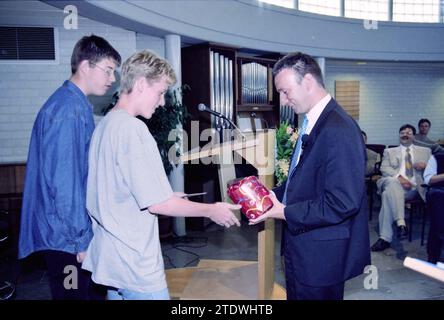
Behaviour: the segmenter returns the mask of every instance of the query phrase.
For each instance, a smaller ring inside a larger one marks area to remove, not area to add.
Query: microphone
[[[201,103],[198,106],[198,110],[203,112],[207,112],[221,118],[226,118],[225,116],[220,113],[217,112],[207,107],[205,104]],[[227,120],[229,121],[229,119],[225,119]]]
[[[201,103],[197,105],[197,107],[199,111],[203,112],[207,112],[215,116],[223,119],[227,121],[233,128],[237,130],[242,137],[242,138],[245,142],[246,138],[245,136],[242,132],[234,123],[233,121],[232,121],[224,115],[213,110],[207,107],[205,104]]]

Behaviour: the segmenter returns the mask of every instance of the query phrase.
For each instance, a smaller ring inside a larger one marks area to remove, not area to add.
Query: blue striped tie
[[[306,130],[308,124],[308,120],[306,116],[304,116],[304,117],[301,129],[299,130],[297,143],[292,158],[290,166],[288,173],[288,176],[285,190],[282,203],[286,205],[287,192],[288,184],[292,173],[296,167],[299,159],[298,160],[302,147],[302,137],[304,134]]]

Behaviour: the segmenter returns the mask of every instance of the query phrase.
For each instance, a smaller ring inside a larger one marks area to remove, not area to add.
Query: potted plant
[[[298,137],[298,129],[293,128],[287,121],[280,123],[278,130],[276,132],[276,164],[275,175],[277,180],[277,184],[280,185],[287,179],[291,157],[294,148]]]

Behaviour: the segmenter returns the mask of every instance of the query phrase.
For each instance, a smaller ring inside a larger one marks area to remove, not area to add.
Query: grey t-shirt
[[[89,168],[87,188],[87,209],[93,223],[94,236],[88,248],[82,267],[92,272],[92,279],[97,283],[118,288],[141,292],[151,292],[167,288],[159,237],[157,216],[144,209],[154,204],[161,203],[174,195],[165,173],[159,152],[155,141],[144,123],[123,110],[115,110],[108,113],[100,122],[95,130],[91,141],[89,155]]]
[[[444,148],[434,141],[430,139],[426,136],[424,136],[420,134],[416,134],[415,137],[415,139],[413,143],[414,144],[418,146],[430,148],[433,154],[435,154],[444,150]]]

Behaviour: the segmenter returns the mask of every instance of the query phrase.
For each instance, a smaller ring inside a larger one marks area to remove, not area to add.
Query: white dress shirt
[[[308,122],[307,128],[305,132],[305,134],[310,134],[318,119],[325,108],[332,98],[330,94],[328,94],[318,102],[306,115]]]
[[[308,112],[306,114],[307,119],[308,123],[306,129],[304,133],[305,134],[309,135],[321,114],[322,112],[330,101],[331,100],[331,96],[332,95],[328,94],[323,98]],[[296,160],[296,164],[298,163],[302,152],[300,152],[297,159]]]
[[[437,174],[437,163],[436,159],[433,155],[430,157],[424,172],[424,182],[427,184],[429,184],[431,177],[432,177]]]

